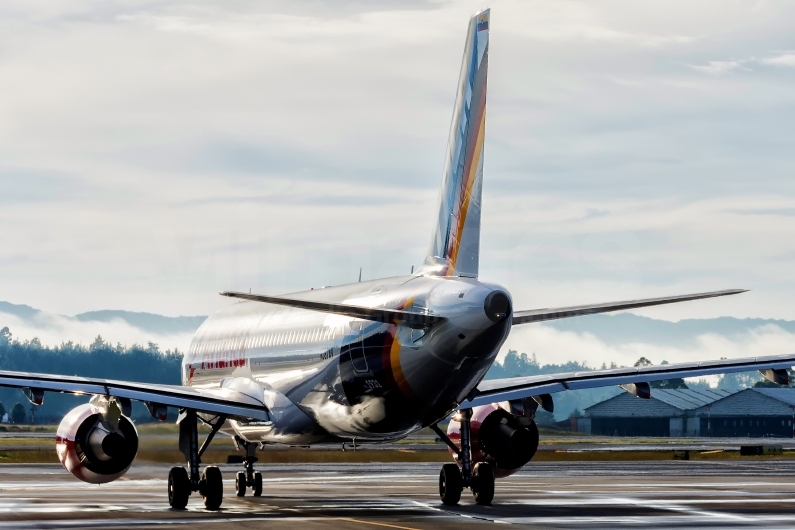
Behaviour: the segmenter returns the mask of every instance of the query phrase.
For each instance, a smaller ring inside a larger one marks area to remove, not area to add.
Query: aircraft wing
[[[575,390],[618,385],[624,385],[676,378],[693,377],[747,371],[791,368],[795,363],[795,354],[785,355],[673,364],[564,373],[545,375],[487,380],[482,381],[478,386],[459,407],[464,408],[503,401],[527,398],[568,390]]]
[[[187,386],[140,383],[69,376],[7,371],[0,371],[0,386],[22,388],[74,394],[98,394],[180,408],[184,408],[212,414],[223,414],[229,417],[270,421],[270,415],[266,407],[253,398],[231,389],[224,388],[210,389],[201,389]]]
[[[623,310],[688,301],[716,297],[738,294],[748,291],[743,289],[726,290],[666,297],[587,305],[558,308],[550,308],[531,310],[517,311],[513,313],[512,325],[523,324],[571,317]]]

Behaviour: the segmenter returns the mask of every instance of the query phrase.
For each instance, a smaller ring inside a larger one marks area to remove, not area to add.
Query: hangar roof
[[[638,398],[628,393],[623,393],[584,409],[585,415],[589,417],[661,417],[680,416],[690,411],[694,411],[716,401],[730,396],[733,392],[716,389],[705,390],[685,389],[653,389],[651,391],[651,398],[647,400]]]
[[[795,413],[795,388],[750,388],[738,392],[711,404],[708,412],[713,416],[788,416]],[[705,406],[704,413],[707,410]]]
[[[652,399],[658,399],[681,410],[692,410],[704,406],[731,395],[733,392],[721,389],[710,389],[706,390],[694,389],[680,389],[672,390],[658,389],[651,389]]]

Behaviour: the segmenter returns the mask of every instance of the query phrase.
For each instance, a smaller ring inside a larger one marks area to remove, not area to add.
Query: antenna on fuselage
[[[409,273],[413,275],[414,271],[414,265],[412,265],[411,268],[411,273]]]
[[[358,281],[361,282],[362,276],[362,267],[360,267],[359,276]]]

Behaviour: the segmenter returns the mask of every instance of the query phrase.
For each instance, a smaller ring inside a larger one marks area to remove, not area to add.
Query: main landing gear
[[[207,424],[211,426],[212,430],[200,448],[198,444],[197,411],[182,409],[178,421],[180,427],[179,446],[187,461],[189,469],[182,467],[175,467],[170,470],[168,480],[168,495],[170,507],[177,509],[184,509],[192,492],[197,491],[201,494],[206,509],[213,510],[219,509],[223,498],[223,485],[221,472],[217,466],[206,466],[200,476],[199,467],[201,462],[200,458],[226,419],[226,415],[220,415]]]
[[[495,478],[492,466],[485,462],[478,463],[473,467],[471,463],[471,438],[470,421],[472,414],[472,409],[463,409],[459,412],[460,418],[460,448],[455,445],[437,425],[430,426],[436,433],[458,456],[461,463],[461,467],[453,463],[443,465],[439,480],[439,491],[442,502],[447,505],[456,505],[459,501],[464,488],[469,486],[477,504],[488,505],[492,502],[495,490]]]
[[[235,484],[237,497],[241,497],[245,496],[247,487],[250,487],[254,496],[261,496],[262,492],[262,473],[254,471],[254,464],[259,459],[255,456],[258,444],[246,441],[236,436],[235,443],[238,448],[243,447],[246,452],[246,456],[244,460],[245,471],[239,471],[236,475],[236,480]]]

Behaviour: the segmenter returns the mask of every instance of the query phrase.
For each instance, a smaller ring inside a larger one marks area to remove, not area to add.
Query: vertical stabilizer
[[[449,276],[478,276],[481,206],[481,194],[488,60],[489,21],[490,12],[487,8],[470,19],[449,137],[439,200],[438,218],[422,273]]]

